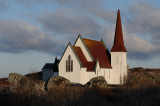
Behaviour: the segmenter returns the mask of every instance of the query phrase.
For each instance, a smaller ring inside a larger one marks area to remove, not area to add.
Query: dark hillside
[[[38,91],[23,89],[21,87],[17,87],[14,91],[16,92],[6,92],[6,91],[11,89],[9,87],[9,89],[5,87],[0,89],[0,104],[6,106],[59,106],[63,106],[61,105],[68,106],[118,106],[159,106],[160,104],[160,69],[150,69],[138,68],[134,68],[129,70],[128,74],[128,78],[123,86],[119,86],[108,88],[98,88],[76,87],[70,87],[72,88],[66,87],[67,88],[56,87],[50,90],[46,91]],[[41,72],[37,72],[39,73],[34,73],[26,75],[27,77],[34,78],[40,78]],[[7,79],[0,79],[0,84],[7,85]]]

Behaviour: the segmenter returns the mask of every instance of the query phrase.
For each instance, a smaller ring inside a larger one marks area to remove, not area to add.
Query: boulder
[[[45,82],[41,81],[42,80],[31,79],[25,76],[15,73],[11,73],[9,74],[8,83],[16,86],[20,86],[27,89],[43,90],[44,90],[44,86]]]
[[[102,88],[107,88],[107,83],[104,77],[102,76],[97,76],[99,77],[95,77],[91,79],[90,80],[90,81],[85,84],[85,86],[91,88],[95,87]]]
[[[49,89],[53,88],[54,87],[65,87],[70,84],[70,81],[67,79],[63,77],[59,76],[54,76],[52,77],[48,80],[48,82],[46,88]]]
[[[67,86],[70,87],[84,87],[86,86],[79,83],[71,83]]]

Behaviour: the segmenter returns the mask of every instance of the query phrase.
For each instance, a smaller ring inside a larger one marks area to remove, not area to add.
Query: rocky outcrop
[[[63,77],[59,76],[54,76],[52,77],[48,80],[48,82],[46,88],[49,89],[53,88],[54,87],[65,87],[70,84],[70,81],[67,79]]]
[[[20,86],[27,89],[43,90],[44,90],[44,85],[45,83],[43,81],[34,79],[31,79],[25,76],[15,73],[11,73],[9,74],[8,83],[16,86]]]
[[[107,83],[104,77],[102,76],[97,76],[99,77],[95,77],[91,79],[90,80],[90,81],[85,84],[86,87],[90,87],[91,88],[95,87],[102,88],[107,88]]]
[[[71,83],[66,87],[84,87],[86,86],[79,83]]]

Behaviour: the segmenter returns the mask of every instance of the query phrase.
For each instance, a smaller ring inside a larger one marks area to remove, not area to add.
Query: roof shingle
[[[96,62],[98,58],[99,63],[101,68],[111,68],[111,64],[109,60],[109,56],[107,54],[107,49],[106,49],[104,44],[100,41],[92,40],[84,38],[83,37],[84,42],[89,50],[94,59],[94,62]]]
[[[72,46],[77,55],[81,62],[82,67],[86,67],[87,69],[87,71],[94,71],[95,63],[96,62],[88,62],[80,47],[74,46]]]

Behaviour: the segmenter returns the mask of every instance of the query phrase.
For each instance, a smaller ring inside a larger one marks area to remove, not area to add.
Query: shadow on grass
[[[107,106],[117,106],[115,105],[122,106],[151,106],[151,105],[155,106],[159,106],[160,104],[159,99],[160,101],[160,87],[151,87],[138,89],[114,88],[107,89],[91,88],[93,89],[87,88],[80,88],[74,87],[76,88],[55,88],[49,91],[41,93],[37,92],[21,91],[18,93],[10,93],[6,94],[0,93],[0,104],[3,106]]]

